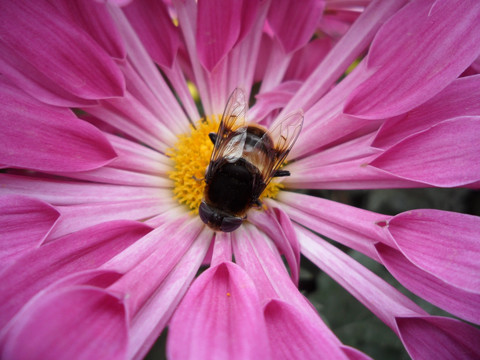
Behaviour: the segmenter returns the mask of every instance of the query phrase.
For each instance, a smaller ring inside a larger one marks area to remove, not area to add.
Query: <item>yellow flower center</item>
[[[191,126],[190,133],[180,135],[175,146],[167,151],[167,155],[173,160],[174,166],[174,170],[169,173],[169,177],[174,181],[174,197],[182,204],[186,205],[194,214],[198,214],[198,209],[203,197],[205,185],[204,178],[206,169],[210,161],[213,145],[208,135],[210,132],[217,132],[220,120],[220,116],[211,116],[197,122],[195,127]],[[260,199],[266,197],[275,198],[283,185],[272,180],[260,197]]]

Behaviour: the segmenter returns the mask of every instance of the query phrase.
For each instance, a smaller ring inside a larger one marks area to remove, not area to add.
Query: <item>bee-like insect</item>
[[[246,218],[247,211],[254,206],[261,206],[259,198],[273,177],[290,176],[289,171],[279,169],[298,137],[303,123],[303,114],[301,110],[291,114],[281,120],[275,122],[271,132],[257,124],[247,124],[245,118],[248,106],[244,91],[237,88],[228,99],[217,133],[210,133],[209,136],[214,145],[209,165],[204,180],[206,184],[203,199],[199,208],[199,214],[202,221],[215,231],[231,232],[237,229]]]

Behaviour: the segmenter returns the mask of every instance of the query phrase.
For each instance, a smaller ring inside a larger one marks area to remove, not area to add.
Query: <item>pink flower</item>
[[[266,1],[175,0],[168,2],[145,0],[104,3],[89,1],[0,1],[0,128],[0,226],[2,235],[0,245],[0,353],[4,359],[61,358],[143,358],[164,328],[169,327],[167,355],[172,359],[217,359],[368,358],[362,352],[341,343],[298,289],[300,253],[310,259],[390,327],[414,359],[480,358],[480,330],[458,319],[430,315],[393,287],[321,237],[325,236],[379,261],[407,289],[458,318],[480,324],[480,218],[471,215],[428,209],[414,210],[391,217],[293,191],[297,189],[365,189],[427,187],[478,187],[480,183],[480,115],[478,61],[480,54],[480,3],[474,0],[459,1]],[[232,233],[213,233],[192,211],[201,199],[202,182],[192,178],[203,176],[212,149],[206,134],[236,86],[256,97],[247,117],[266,126],[289,112],[304,109],[304,127],[288,159],[289,177],[270,189],[262,210],[251,210],[242,226]],[[210,267],[195,278],[202,263]],[[289,264],[290,276],[280,256]],[[198,89],[199,101],[191,94]],[[358,66],[346,71],[358,59]]]

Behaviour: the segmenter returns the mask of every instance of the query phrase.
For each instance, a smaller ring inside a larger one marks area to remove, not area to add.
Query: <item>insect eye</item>
[[[226,232],[231,232],[237,229],[242,224],[243,220],[242,218],[238,217],[224,217],[220,227],[221,231]]]
[[[199,215],[202,221],[207,225],[214,215],[214,213],[212,209],[204,202],[202,201],[199,208]]]

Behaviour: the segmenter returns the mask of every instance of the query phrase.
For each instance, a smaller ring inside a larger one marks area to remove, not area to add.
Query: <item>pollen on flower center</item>
[[[194,214],[198,214],[198,209],[202,200],[205,186],[204,178],[206,170],[210,161],[213,145],[208,135],[210,132],[217,132],[220,120],[220,116],[211,116],[197,122],[195,127],[191,126],[190,133],[180,135],[175,146],[167,151],[167,154],[174,162],[173,166],[174,170],[169,173],[169,177],[174,181],[174,197],[182,204],[186,205]],[[283,186],[282,184],[272,181],[261,195],[260,199],[264,197],[274,198]]]

